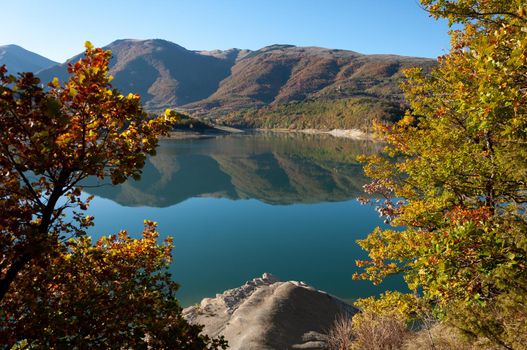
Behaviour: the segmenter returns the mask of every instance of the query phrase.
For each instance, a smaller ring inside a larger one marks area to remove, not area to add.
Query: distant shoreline
[[[357,140],[373,140],[373,134],[364,132],[358,129],[334,129],[330,130],[310,129],[298,129],[276,128],[265,128],[243,129],[228,128],[231,130],[219,129],[214,129],[199,131],[192,131],[188,130],[174,131],[170,132],[168,137],[163,138],[166,139],[196,139],[214,137],[223,135],[248,133],[255,132],[266,132],[289,133],[295,133],[314,134],[319,135],[323,134],[330,135],[337,138],[345,138]]]
[[[269,129],[263,128],[252,129],[258,131],[281,132],[291,132],[295,133],[316,134],[325,134],[330,135],[334,137],[341,138],[346,138],[360,140],[373,140],[373,134],[364,132],[358,129],[334,129],[330,130],[310,129],[299,129],[273,128]]]

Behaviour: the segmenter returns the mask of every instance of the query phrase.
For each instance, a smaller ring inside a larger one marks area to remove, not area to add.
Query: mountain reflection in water
[[[362,193],[362,185],[366,182],[361,166],[356,160],[357,155],[378,152],[381,146],[371,141],[340,139],[327,135],[316,135],[296,133],[256,133],[254,134],[232,135],[195,139],[178,139],[161,141],[156,156],[148,158],[140,181],[130,180],[119,186],[87,187],[87,192],[112,200],[122,205],[131,206],[168,207],[194,197],[208,197],[238,199],[256,199],[269,204],[315,203],[341,201],[356,197]],[[87,185],[94,185],[93,180]]]

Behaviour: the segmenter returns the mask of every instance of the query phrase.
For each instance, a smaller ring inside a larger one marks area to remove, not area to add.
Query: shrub
[[[335,320],[332,326],[327,335],[327,345],[329,350],[347,350],[351,348],[354,337],[353,334],[353,326],[352,319],[344,315],[339,315]]]
[[[357,350],[391,350],[400,349],[402,345],[409,335],[404,319],[393,314],[385,314],[365,311],[354,316],[353,321],[353,333],[355,340],[350,349]]]

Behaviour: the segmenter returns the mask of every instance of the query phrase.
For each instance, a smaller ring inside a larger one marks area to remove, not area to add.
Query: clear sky
[[[62,62],[82,51],[84,41],[89,40],[97,46],[104,46],[115,40],[128,38],[139,39],[159,38],[168,40],[193,50],[227,49],[232,47],[254,49],[273,44],[290,44],[302,46],[317,46],[352,50],[364,53],[389,53],[412,56],[433,57],[446,53],[449,47],[448,28],[446,23],[432,19],[419,5],[418,0],[126,0],[16,0],[2,2],[2,30],[0,34],[0,45],[15,44],[54,60]]]

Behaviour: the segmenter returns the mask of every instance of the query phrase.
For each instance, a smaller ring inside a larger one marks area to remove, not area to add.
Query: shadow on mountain
[[[342,201],[362,195],[362,185],[367,181],[362,172],[362,167],[356,160],[357,155],[377,153],[381,146],[375,142],[333,138],[326,135],[317,135],[282,133],[256,133],[252,134],[222,136],[200,139],[187,139],[169,140],[161,142],[155,157],[150,157],[147,161],[140,181],[130,180],[119,186],[86,187],[86,191],[101,197],[108,198],[122,205],[135,206],[165,207],[173,205],[194,197],[208,197],[236,199],[255,199],[271,204],[313,203],[333,201]]]

